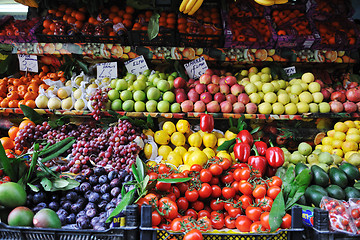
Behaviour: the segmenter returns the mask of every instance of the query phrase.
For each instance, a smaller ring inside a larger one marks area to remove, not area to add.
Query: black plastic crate
[[[208,48],[215,47],[220,48],[224,46],[224,36],[222,35],[208,35],[196,34],[178,33],[180,42],[179,46],[184,47],[189,47]]]
[[[45,43],[80,43],[81,41],[81,39],[79,35],[78,34],[68,35],[51,35],[43,34],[42,32],[44,28],[42,27],[42,23],[41,26],[38,27],[35,34],[38,42]]]
[[[128,37],[127,34],[122,34],[124,35],[112,36],[99,36],[87,35],[83,35],[79,36],[80,42],[89,43],[115,43],[123,45],[128,45],[129,43]]]
[[[132,30],[129,32],[131,45],[136,46],[176,46],[176,31],[173,29],[160,28],[158,35],[154,39],[150,40],[148,36],[148,32],[145,30]]]
[[[224,232],[210,233],[203,233],[204,240],[284,240],[288,239],[295,240],[301,240],[303,236],[302,217],[302,211],[301,207],[295,206],[292,209],[292,229],[283,229],[273,233],[242,233],[236,234]],[[141,240],[158,240],[173,239],[182,240],[184,235],[183,233],[177,233],[169,232],[163,229],[155,229],[151,227],[151,215],[152,207],[148,205],[142,205],[141,212],[140,237]]]

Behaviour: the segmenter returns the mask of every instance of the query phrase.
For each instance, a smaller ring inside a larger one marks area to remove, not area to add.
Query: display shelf
[[[152,60],[193,60],[199,57],[203,57],[208,61],[219,61],[243,63],[262,62],[270,62],[274,61],[278,62],[319,63],[356,63],[359,59],[359,54],[357,50],[347,51],[319,50],[264,49],[223,48],[203,48],[181,47],[167,47],[145,46],[123,46],[119,44],[106,43],[13,43],[13,54],[57,55],[72,54],[82,55],[92,59],[120,59],[125,60],[134,58],[143,55],[145,59]]]
[[[279,120],[303,120],[321,118],[360,118],[360,112],[356,112],[354,113],[306,113],[294,115],[290,115],[260,114],[249,114],[227,113],[208,113],[218,119],[239,118],[243,116],[247,119]],[[162,117],[163,118],[174,118],[178,119],[187,118],[199,118],[202,113],[200,112],[176,113],[145,112],[131,112],[119,111],[116,113],[121,116],[125,116],[137,118],[145,118],[150,115],[151,117],[156,118]],[[92,115],[91,111],[87,110],[60,110],[38,109],[33,109],[38,113],[44,115],[64,115],[84,117]],[[23,113],[20,108],[0,108],[0,115],[7,116],[11,114],[22,115]],[[110,112],[104,111],[104,116],[111,116]]]

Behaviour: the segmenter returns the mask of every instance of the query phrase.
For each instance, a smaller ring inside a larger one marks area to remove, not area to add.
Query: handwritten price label
[[[133,74],[138,75],[142,73],[146,70],[148,70],[148,67],[146,62],[143,56],[144,55],[142,55],[138,57],[125,62],[125,66],[128,72]]]
[[[186,64],[184,64],[184,66],[189,77],[193,79],[197,79],[202,75],[203,75],[208,68],[207,64],[204,58],[205,57],[200,57]]]
[[[291,66],[293,67],[284,68],[284,70],[288,76],[290,76],[296,73],[296,69],[295,66]]]
[[[20,71],[37,72],[38,72],[38,63],[37,56],[35,55],[28,55],[20,54],[18,55]]]
[[[119,77],[118,76],[117,66],[117,62],[109,62],[107,63],[101,63],[97,64],[97,77],[98,79],[102,79],[106,77],[110,78],[110,79]]]

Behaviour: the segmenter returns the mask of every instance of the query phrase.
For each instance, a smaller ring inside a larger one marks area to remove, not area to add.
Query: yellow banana
[[[201,6],[203,2],[203,0],[197,0],[196,4],[194,6],[188,14],[189,15],[193,15]]]
[[[189,2],[187,4],[185,9],[183,13],[185,14],[189,13],[194,6],[197,1],[198,0],[189,0]]]
[[[275,0],[275,4],[284,4],[288,2],[288,0]]]
[[[256,0],[254,1],[261,5],[266,6],[271,6],[275,4],[275,1],[273,0]]]
[[[186,6],[189,1],[190,0],[183,0],[179,8],[179,11],[182,12],[185,10]]]

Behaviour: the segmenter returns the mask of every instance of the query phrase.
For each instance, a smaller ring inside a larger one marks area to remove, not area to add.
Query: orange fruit
[[[10,100],[8,105],[10,109],[11,108],[17,108],[18,106],[18,104],[19,100]]]
[[[136,11],[135,10],[134,8],[130,6],[126,6],[125,11],[126,12],[132,14]]]
[[[9,100],[6,98],[5,98],[1,101],[0,106],[3,108],[7,108],[8,106]]]
[[[116,13],[110,13],[108,16],[110,20],[111,18],[111,20],[115,18],[117,15]]]
[[[132,19],[132,15],[128,13],[124,13],[126,14],[123,14],[123,18],[126,19],[131,20]]]
[[[125,19],[124,18],[123,23],[126,28],[130,28],[132,24],[132,21],[130,20]]]
[[[27,92],[24,96],[24,100],[27,100],[25,101],[30,100],[35,100],[38,94],[33,92]]]
[[[35,123],[32,121],[28,119],[24,120],[20,123],[19,128],[19,130],[23,129],[27,126],[30,125],[35,126]]]
[[[13,126],[8,130],[8,134],[10,138],[10,139],[14,140],[16,137],[19,130],[19,127]]]
[[[114,5],[110,7],[110,12],[116,13],[120,10],[118,6]]]
[[[35,101],[33,100],[27,100],[25,103],[25,105],[29,107],[34,109],[36,106]]]
[[[49,29],[51,30],[49,31],[54,31],[56,27],[55,24],[56,23],[51,23]]]
[[[145,13],[145,17],[150,18],[153,14],[153,12],[151,11],[146,11]]]
[[[20,100],[18,103],[18,108],[20,108],[20,105],[25,105],[26,100],[25,102],[25,100]]]
[[[6,149],[13,149],[15,146],[14,141],[12,140],[8,137],[4,137],[0,138],[1,143],[5,150]]]
[[[113,24],[117,24],[122,22],[124,20],[120,17],[116,16],[113,20]]]
[[[75,26],[77,29],[81,29],[83,26],[83,22],[81,21],[77,21],[73,24],[75,24]]]
[[[85,19],[85,14],[81,12],[77,12],[75,16],[76,20],[80,21],[84,21]]]
[[[57,17],[62,17],[64,14],[64,12],[62,11],[57,11],[55,15]]]
[[[67,9],[66,7],[65,14],[70,15],[71,15],[71,14],[73,10],[71,7],[68,7]]]
[[[49,29],[51,24],[53,23],[51,20],[47,19],[45,21],[44,19],[43,26],[44,28]]]
[[[76,20],[75,17],[69,17],[67,21],[68,24],[75,24]]]
[[[65,4],[61,4],[58,8],[59,11],[65,11],[66,9],[66,5]]]
[[[8,100],[15,100],[19,98],[19,96],[17,92],[18,91],[12,91],[8,93],[7,96]]]

